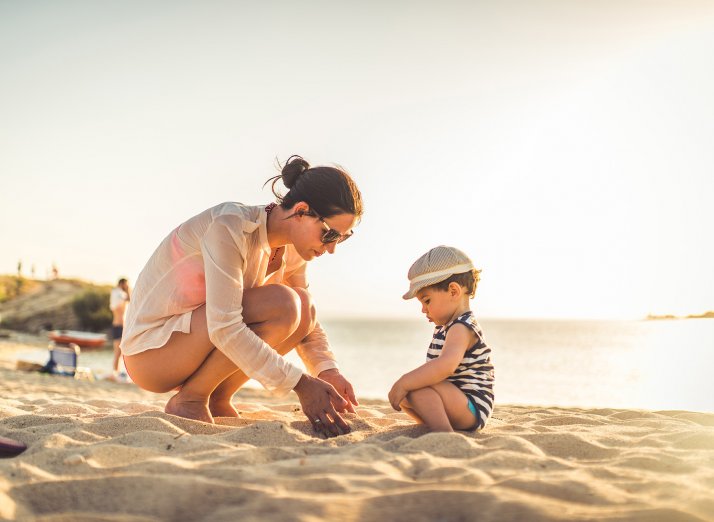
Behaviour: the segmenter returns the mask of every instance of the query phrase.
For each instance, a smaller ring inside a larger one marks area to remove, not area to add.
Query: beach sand
[[[89,381],[17,371],[4,349],[0,367],[0,435],[25,442],[29,449],[15,458],[0,459],[0,519],[38,521],[156,521],[160,520],[261,521],[479,520],[488,521],[591,520],[689,521],[714,519],[714,414],[668,411],[535,407],[498,404],[487,428],[480,433],[430,434],[383,401],[364,400],[355,415],[346,415],[354,432],[328,441],[316,437],[300,411],[296,395],[276,399],[261,391],[245,390],[235,398],[242,419],[222,419],[214,426],[166,415],[162,409],[168,396],[144,392],[132,385]]]

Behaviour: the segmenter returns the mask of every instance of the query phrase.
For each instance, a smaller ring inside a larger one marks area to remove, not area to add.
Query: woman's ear
[[[301,217],[305,215],[309,214],[310,209],[308,204],[304,201],[300,201],[293,206],[292,210],[292,214]]]

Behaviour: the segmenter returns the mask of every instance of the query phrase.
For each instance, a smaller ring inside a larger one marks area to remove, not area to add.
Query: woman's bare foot
[[[209,409],[211,414],[215,417],[240,417],[240,414],[232,404],[230,399],[224,399],[214,398],[212,395],[209,400]]]
[[[209,423],[215,423],[205,400],[198,400],[186,397],[180,392],[170,398],[166,405],[165,410],[166,413],[190,419],[197,420]]]

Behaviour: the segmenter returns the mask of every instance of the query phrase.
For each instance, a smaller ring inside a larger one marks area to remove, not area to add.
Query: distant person
[[[490,356],[491,350],[484,341],[482,332],[470,308],[470,299],[474,296],[480,277],[467,255],[453,247],[439,246],[432,249],[418,259],[409,270],[410,287],[403,299],[417,298],[427,319],[435,324],[433,338],[427,353],[427,362],[398,379],[389,392],[389,400],[394,410],[402,410],[433,431],[445,431],[482,429],[493,411],[493,397],[494,371]]]
[[[278,204],[255,205],[227,202],[208,209],[179,225],[158,246],[136,281],[121,346],[127,371],[137,386],[160,394],[181,387],[164,408],[167,413],[212,423],[215,416],[240,416],[230,401],[235,392],[252,377],[268,389],[282,394],[294,389],[300,400],[304,413],[318,432],[329,436],[350,430],[339,412],[352,411],[357,403],[351,384],[341,375],[307,289],[306,262],[327,253],[335,253],[338,244],[350,237],[363,212],[360,192],[350,176],[340,168],[323,166],[311,167],[302,157],[292,156],[285,164],[280,175],[270,179]],[[309,373],[282,358],[295,347]],[[274,191],[278,179],[290,190],[283,197]]]
[[[110,307],[113,317],[112,321],[113,357],[112,369],[113,371],[112,377],[116,380],[120,380],[121,376],[119,372],[119,360],[121,355],[120,342],[122,337],[127,307],[130,300],[128,282],[126,278],[121,278],[112,290],[110,294]]]

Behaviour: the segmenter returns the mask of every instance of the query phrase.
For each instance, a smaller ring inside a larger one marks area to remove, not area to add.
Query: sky
[[[714,97],[714,3],[703,1],[674,1],[335,2],[31,1],[0,1],[0,273],[15,273],[20,259],[25,273],[45,277],[54,262],[62,276],[113,284],[121,275],[133,282],[161,239],[185,219],[226,200],[261,205],[273,200],[263,181],[276,174],[276,163],[298,153],[314,165],[339,164],[351,173],[363,193],[366,212],[353,238],[309,265],[308,274],[319,315],[326,316],[419,317],[419,304],[401,300],[410,263],[434,245],[448,244],[466,251],[483,272],[474,307],[482,317],[639,318],[649,314],[690,314],[714,309]]]

